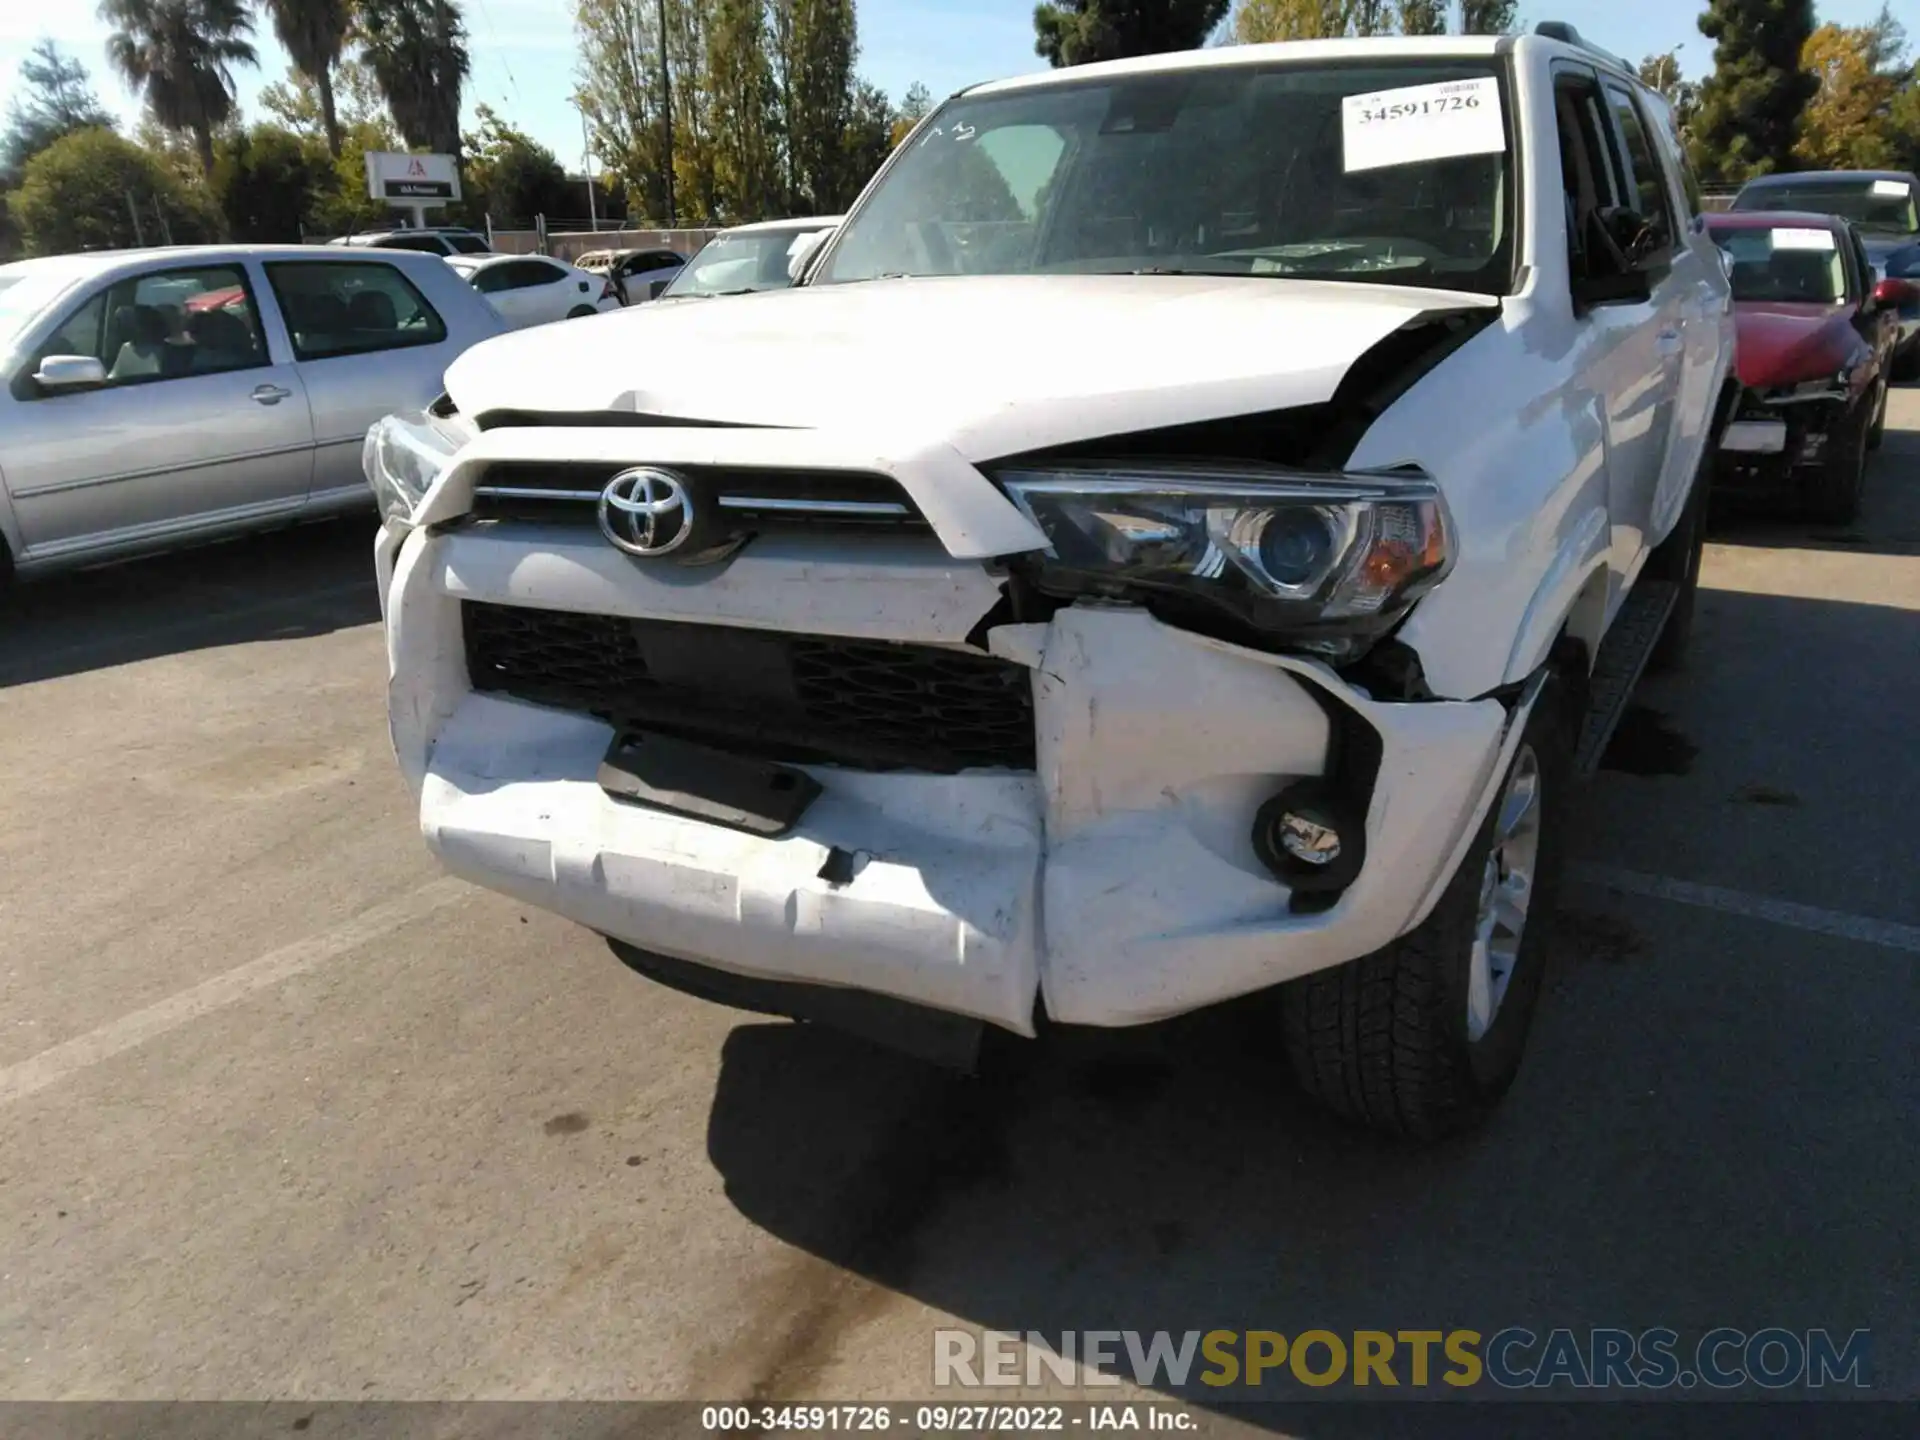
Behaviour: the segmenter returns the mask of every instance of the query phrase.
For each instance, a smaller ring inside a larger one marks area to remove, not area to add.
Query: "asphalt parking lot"
[[[929,1392],[934,1326],[1019,1330],[1651,1325],[1872,1329],[1875,1392],[1917,1399],[1920,992],[1920,764],[1920,388],[1898,390],[1861,523],[1842,532],[1738,513],[1723,520],[1707,558],[1695,663],[1646,686],[1587,802],[1580,871],[1521,1082],[1486,1133],[1432,1150],[1401,1151],[1340,1131],[1291,1092],[1248,1010],[1227,1010],[1132,1037],[1078,1036],[966,1082],[813,1030],[741,1015],[654,987],[572,926],[440,877],[421,844],[385,738],[383,654],[365,524],[330,525],[47,583],[18,595],[0,623],[0,1398],[907,1398]]]

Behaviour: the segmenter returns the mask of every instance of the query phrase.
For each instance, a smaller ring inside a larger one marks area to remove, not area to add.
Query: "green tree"
[[[1034,8],[1035,52],[1057,68],[1122,57],[1196,48],[1202,46],[1228,12],[1230,0],[1044,0]]]
[[[294,243],[304,238],[312,222],[314,202],[334,185],[333,161],[321,142],[307,139],[280,125],[259,123],[247,130],[223,135],[216,145],[216,161],[207,187],[225,219],[226,229],[232,240],[249,243]]]
[[[769,217],[780,207],[783,191],[778,95],[770,59],[768,22],[763,0],[716,0],[707,37],[705,80],[713,122],[715,183],[728,218],[749,220]]]
[[[0,182],[13,182],[29,159],[63,136],[85,128],[116,128],[113,116],[101,106],[90,85],[87,69],[77,61],[67,58],[51,40],[42,39],[18,67],[22,91],[8,105],[6,134],[0,138]]]
[[[402,143],[372,72],[363,61],[348,56],[334,68],[333,88],[343,143],[357,131],[362,149],[394,150]],[[261,108],[287,129],[326,143],[326,130],[319,93],[313,82],[297,70],[289,70],[286,80],[265,86],[258,97]]]
[[[1348,34],[1350,0],[1243,0],[1233,17],[1233,36],[1238,43],[1256,43],[1340,37]]]
[[[575,0],[575,26],[579,55],[579,83],[575,98],[588,123],[591,147],[606,167],[619,175],[648,218],[672,225],[678,216],[673,188],[671,94],[675,82],[662,58],[667,52],[661,25],[667,0]]]
[[[1516,20],[1517,0],[1461,0],[1461,34],[1504,34],[1512,29]]]
[[[458,156],[460,152],[459,122],[462,86],[470,71],[466,29],[458,6],[451,0],[358,0],[360,49],[405,143],[412,148]]]
[[[1890,169],[1906,159],[1906,148],[1895,124],[1895,103],[1912,79],[1902,64],[1906,33],[1885,7],[1873,23],[1858,27],[1822,26],[1810,36],[1802,52],[1802,64],[1816,79],[1818,88],[1803,113],[1794,157],[1809,169]]]
[[[857,47],[853,0],[792,0],[786,85],[787,108],[782,118],[796,192],[788,202],[797,211],[828,213],[846,200],[849,186],[846,137],[853,120]]]
[[[1683,78],[1675,51],[1643,58],[1638,68],[1640,80],[1665,99],[1673,115],[1676,130],[1683,142],[1688,139],[1698,106],[1698,85]]]
[[[1819,80],[1800,66],[1801,54],[1815,27],[1813,0],[1711,0],[1697,22],[1701,32],[1715,42],[1715,69],[1701,86],[1692,137],[1694,166],[1705,178],[1734,182],[1793,167],[1793,147],[1802,111],[1819,87]]]
[[[517,225],[530,224],[535,216],[557,217],[571,214],[579,205],[562,166],[550,150],[503,120],[491,107],[483,104],[476,109],[477,129],[464,138],[463,188],[477,211]]]
[[[712,224],[721,210],[716,177],[717,139],[712,118],[711,91],[706,71],[712,0],[676,0],[664,6],[667,29],[667,53],[669,73],[677,78],[672,92],[674,177],[676,197],[682,221]]]
[[[29,254],[54,254],[158,243],[166,237],[179,244],[203,242],[217,238],[218,222],[203,199],[183,185],[170,168],[145,149],[104,128],[88,128],[59,139],[28,161],[19,190],[11,198],[9,210]]]
[[[1435,35],[1447,33],[1447,0],[1398,0],[1396,15],[1400,31],[1407,35]]]
[[[114,27],[107,41],[107,56],[132,89],[144,94],[148,108],[163,127],[192,134],[203,174],[210,174],[213,166],[213,133],[235,113],[234,66],[258,63],[251,41],[252,21],[238,0],[101,0],[100,17]]]
[[[341,134],[336,112],[332,71],[340,59],[353,18],[349,0],[264,0],[276,34],[292,61],[294,69],[312,83],[317,92],[329,155],[337,159],[341,150]]]
[[[895,148],[905,140],[912,130],[932,109],[932,97],[926,86],[917,80],[911,84],[897,109],[890,136],[891,144]]]
[[[849,207],[892,150],[894,129],[898,116],[887,94],[875,85],[860,81],[856,87],[850,118],[844,140],[845,162],[842,168],[841,190],[825,209],[837,213]]]

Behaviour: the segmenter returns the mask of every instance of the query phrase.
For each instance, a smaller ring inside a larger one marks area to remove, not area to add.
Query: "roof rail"
[[[1574,26],[1564,21],[1540,21],[1535,25],[1533,33],[1541,37],[1558,41],[1580,49],[1632,75],[1635,69],[1622,58],[1586,40]]]

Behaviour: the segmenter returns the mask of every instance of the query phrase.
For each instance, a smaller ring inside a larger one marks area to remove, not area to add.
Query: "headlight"
[[[1225,610],[1244,624],[1283,635],[1300,648],[1341,659],[1357,655],[1395,623],[1418,597],[1443,578],[1454,558],[1448,520],[1441,494],[1428,479],[1383,475],[1306,476],[1287,472],[1174,466],[1093,466],[1000,470],[995,478],[1051,542],[1033,570],[1035,583],[1050,594],[1198,602]]]
[[[383,518],[407,522],[434,481],[447,468],[464,439],[454,423],[419,412],[387,416],[370,428],[363,447],[363,468]]]

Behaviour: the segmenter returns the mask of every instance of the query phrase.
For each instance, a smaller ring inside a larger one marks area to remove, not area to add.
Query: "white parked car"
[[[744,294],[789,287],[799,278],[802,267],[844,218],[837,215],[759,222],[724,230],[709,240],[659,294],[660,300]]]
[[[492,254],[447,256],[445,262],[491,303],[513,329],[622,309],[618,293],[608,278],[544,256]]]
[[[1728,289],[1664,104],[1624,65],[1556,26],[1543,33],[1210,48],[987,83],[947,101],[887,163],[796,288],[735,305],[652,304],[600,325],[490,341],[459,361],[436,413],[388,420],[368,440],[369,477],[387,516],[377,554],[389,628],[392,736],[429,844],[452,871],[604,933],[631,965],[698,994],[850,1026],[965,1063],[983,1027],[1134,1026],[1257,992],[1305,1089],[1346,1117],[1396,1133],[1439,1134],[1480,1118],[1514,1079],[1540,986],[1576,774],[1592,764],[1644,663],[1675,661],[1687,639],[1703,537],[1704,466],[1725,413],[1733,338]]]

